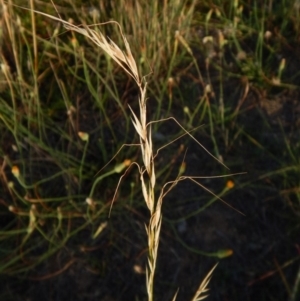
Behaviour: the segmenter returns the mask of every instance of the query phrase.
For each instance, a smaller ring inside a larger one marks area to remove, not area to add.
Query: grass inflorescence
[[[1,6],[0,64],[1,192],[1,226],[0,269],[5,289],[0,292],[5,300],[29,297],[34,301],[37,294],[45,299],[78,300],[176,300],[199,300],[205,297],[215,260],[220,260],[209,295],[214,299],[249,300],[297,300],[299,296],[299,220],[299,69],[299,1],[201,1],[100,1],[61,1],[55,4],[38,1],[2,1]],[[235,171],[247,171],[247,175],[231,177]],[[199,276],[211,269],[199,287]],[[266,289],[279,286],[279,291]],[[76,282],[76,289],[70,290]]]

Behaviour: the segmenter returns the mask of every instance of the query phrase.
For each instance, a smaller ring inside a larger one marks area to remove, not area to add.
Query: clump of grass
[[[33,13],[34,8],[53,14],[53,6],[49,3],[30,1],[31,13],[21,17],[20,10],[12,6],[12,1],[2,2],[1,20],[5,38],[1,39],[0,103],[2,179],[1,219],[5,226],[0,232],[2,244],[0,268],[1,274],[37,273],[31,268],[59,252],[73,236],[81,244],[79,229],[92,228],[93,239],[98,237],[106,226],[108,211],[118,176],[112,176],[135,164],[142,174],[147,193],[151,192],[151,180],[144,163],[133,162],[127,159],[93,179],[93,175],[131,135],[130,111],[127,107],[127,95],[132,96],[131,84],[134,74],[127,77],[106,53],[94,49],[93,40],[78,36],[73,31],[58,37],[61,21],[46,22]],[[299,81],[297,66],[296,46],[299,29],[299,1],[265,1],[261,7],[254,1],[215,1],[213,6],[207,1],[164,1],[159,4],[145,0],[121,2],[111,1],[111,7],[105,6],[105,1],[98,2],[101,14],[79,6],[83,1],[62,1],[66,6],[72,5],[70,12],[75,19],[72,23],[96,23],[106,20],[117,20],[126,35],[132,51],[138,50],[135,58],[139,74],[147,73],[149,64],[155,73],[146,79],[140,76],[139,81],[151,97],[146,116],[170,116],[170,108],[176,114],[183,112],[188,130],[199,123],[209,125],[204,131],[213,143],[214,155],[221,160],[224,155],[229,163],[231,154],[235,165],[243,164],[235,158],[247,156],[247,164],[256,165],[254,179],[249,182],[236,184],[237,189],[248,186],[251,190],[251,196],[257,195],[267,187],[267,192],[260,198],[270,204],[270,183],[273,192],[278,190],[284,204],[299,216],[299,146],[296,119],[295,129],[290,131],[284,122],[281,129],[273,128],[276,118],[256,117],[254,122],[242,121],[243,115],[251,116],[256,105],[253,100],[261,100],[272,91],[295,89]],[[158,150],[152,154],[155,165],[155,191],[161,185],[166,193],[184,177],[184,163],[180,168],[177,179],[167,182],[175,167],[175,156],[164,166],[159,165]],[[189,210],[190,197],[176,200],[175,209],[180,201],[187,213],[179,218],[184,220],[203,211],[218,199],[214,197],[190,215]],[[116,22],[101,28],[101,32],[109,35],[117,45],[124,44],[123,35],[111,31]],[[208,253],[191,248],[173,227],[177,240],[193,253],[220,258],[224,253]],[[139,202],[135,191],[136,178],[131,187],[130,201],[126,196],[126,207],[133,209],[133,202]],[[113,122],[116,115],[122,126],[122,139],[118,139]],[[146,122],[146,129],[156,135],[160,123]],[[134,126],[142,125],[136,107],[132,105]],[[131,158],[137,147],[130,144],[124,158]],[[89,94],[92,99],[93,115],[86,112]],[[295,226],[286,236],[297,238],[298,219]],[[118,85],[127,82],[124,95],[118,94]],[[96,129],[90,130],[91,118],[100,121]],[[100,196],[102,181],[107,181],[104,197]],[[68,8],[60,6],[60,14],[68,13]],[[158,203],[160,195],[155,193],[154,204]],[[227,291],[235,286],[224,282]],[[284,218],[291,220],[291,214],[282,213]],[[256,160],[266,154],[269,160]],[[120,226],[127,224],[123,214]],[[218,196],[223,197],[228,190],[223,190]],[[290,300],[297,300],[297,290]],[[120,63],[129,71],[127,62]],[[285,95],[278,96],[286,104]],[[247,197],[243,201],[243,206],[249,203]],[[96,132],[101,138],[95,143]],[[99,33],[98,27],[88,27]],[[114,218],[119,207],[114,206]],[[145,141],[140,137],[139,148]],[[155,100],[159,106],[150,106]],[[53,187],[59,187],[60,191],[53,191]],[[47,277],[51,277],[51,271],[47,270]],[[204,197],[195,196],[200,202]],[[175,106],[181,100],[177,112]],[[263,204],[259,200],[257,210]],[[107,140],[107,131],[112,138]],[[247,233],[252,229],[249,223]],[[169,103],[165,101],[169,95]],[[182,154],[183,148],[177,153]]]
[[[1,174],[1,192],[4,197],[1,201],[1,219],[4,225],[0,232],[2,242],[6,247],[1,249],[1,259],[0,268],[1,274],[12,275],[29,271],[56,253],[73,237],[80,231],[92,224],[96,217],[99,222],[104,203],[98,202],[97,213],[86,218],[87,205],[83,201],[87,195],[83,193],[83,183],[96,172],[97,168],[86,161],[90,151],[89,135],[79,131],[79,114],[76,110],[67,86],[60,78],[62,70],[68,59],[68,53],[74,54],[66,44],[58,47],[54,40],[42,39],[45,34],[46,38],[58,29],[53,26],[41,26],[40,18],[34,13],[21,16],[20,11],[10,2],[1,1],[1,55],[1,83],[2,87],[0,99],[1,148],[0,152],[2,169]],[[50,69],[55,70],[53,79],[48,77]],[[62,97],[56,91],[55,80],[61,91]],[[80,227],[76,227],[76,219],[83,221]],[[41,255],[35,252],[38,248],[44,249]],[[70,227],[67,232],[65,227],[69,221]],[[32,10],[35,1],[30,1]],[[38,55],[34,47],[39,49]]]

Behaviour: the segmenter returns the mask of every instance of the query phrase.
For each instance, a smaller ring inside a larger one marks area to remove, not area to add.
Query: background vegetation
[[[180,174],[202,176],[200,184],[224,200],[225,204],[206,190],[191,182],[181,182],[165,199],[163,205],[163,219],[157,267],[155,295],[159,300],[170,300],[179,286],[178,300],[190,300],[204,275],[219,261],[210,284],[210,300],[299,300],[300,221],[300,97],[300,4],[299,0],[195,1],[170,0],[162,1],[81,1],[56,0],[56,7],[62,18],[76,24],[93,24],[114,20],[119,22],[128,40],[141,73],[148,76],[148,120],[156,120],[173,116],[201,142],[219,160],[229,167],[230,171],[213,159],[191,139],[172,120],[154,124],[152,130],[155,151],[175,139],[168,147],[161,150],[156,160],[157,189]],[[138,90],[133,81],[102,51],[82,36],[66,31],[60,23],[14,6],[21,5],[57,16],[52,4],[45,1],[1,1],[0,64],[0,159],[1,167],[0,224],[0,292],[1,300],[146,300],[145,272],[147,239],[145,229],[149,214],[143,200],[137,170],[132,168],[122,174],[131,161],[140,160],[139,140],[131,123],[129,105],[136,111],[138,107]],[[101,26],[101,31],[119,45],[123,43],[114,25]],[[124,175],[109,217],[113,197],[121,175]],[[248,173],[226,178],[210,178],[238,172]]]

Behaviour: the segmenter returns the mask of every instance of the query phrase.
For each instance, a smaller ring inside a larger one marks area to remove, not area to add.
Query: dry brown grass
[[[146,272],[148,300],[153,301],[154,278],[158,254],[158,250],[162,220],[162,206],[163,200],[167,193],[180,181],[188,179],[193,181],[202,187],[204,187],[196,181],[197,177],[179,176],[173,181],[164,184],[158,198],[155,198],[155,187],[156,181],[155,164],[155,158],[158,153],[154,154],[153,148],[151,126],[155,121],[147,122],[146,116],[147,110],[147,97],[146,99],[147,84],[146,77],[139,74],[137,65],[131,51],[130,46],[119,24],[114,21],[98,24],[96,25],[115,24],[118,28],[125,48],[125,52],[113,41],[106,37],[98,30],[93,30],[93,26],[89,26],[85,24],[77,26],[60,18],[38,11],[30,9],[31,13],[34,12],[62,23],[66,29],[80,34],[86,37],[110,56],[136,83],[139,89],[140,94],[139,101],[139,115],[135,113],[131,107],[129,107],[132,115],[132,122],[136,131],[139,136],[143,167],[136,162],[130,163],[137,166],[139,171],[142,191],[144,199],[150,213],[150,219],[148,225],[146,225],[146,231],[148,238],[148,263]],[[205,292],[207,292],[207,286],[215,266],[207,275],[199,287],[192,300],[193,301],[201,300],[206,297]],[[202,148],[213,157],[217,159],[212,155],[197,141]],[[186,134],[195,139],[190,133],[184,130]],[[182,126],[175,120],[175,121],[182,129]],[[176,300],[177,292],[173,299]]]

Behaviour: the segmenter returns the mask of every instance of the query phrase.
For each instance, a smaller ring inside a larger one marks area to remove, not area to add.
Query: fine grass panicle
[[[46,300],[147,300],[199,300],[206,299],[209,281],[213,272],[217,286],[209,293],[212,299],[253,300],[299,300],[299,216],[300,212],[299,173],[300,78],[299,65],[300,0],[227,1],[217,0],[168,0],[160,1],[138,0],[63,0],[59,1],[21,0],[0,0],[0,181],[0,264],[1,300],[34,299],[35,295]],[[233,170],[242,166],[249,174],[235,180],[211,179],[226,172],[224,163]],[[231,254],[230,260],[224,259],[215,273],[212,268],[199,286],[197,279],[199,272]],[[227,210],[218,201],[228,197],[246,216]],[[197,185],[206,193],[198,193]],[[208,154],[215,160],[206,160]]]
[[[113,41],[105,36],[98,30],[94,30],[92,26],[84,24],[80,26],[77,26],[60,18],[38,11],[34,12],[62,23],[66,29],[81,34],[90,40],[110,56],[135,82],[139,89],[139,114],[136,114],[133,109],[129,106],[132,116],[132,122],[139,137],[143,164],[142,166],[135,162],[129,165],[137,165],[139,172],[143,196],[150,213],[150,220],[146,227],[146,231],[148,238],[148,263],[146,271],[146,277],[148,300],[150,301],[154,300],[154,278],[158,253],[159,240],[162,221],[162,203],[165,196],[179,181],[187,179],[195,180],[191,177],[179,177],[174,181],[164,184],[157,200],[155,194],[156,175],[155,170],[155,159],[156,155],[153,151],[151,125],[153,121],[149,123],[146,118],[147,114],[147,97],[146,99],[147,84],[146,77],[139,74],[137,65],[131,51],[130,46],[118,23],[114,21],[99,24],[97,25],[114,24],[119,27],[120,32],[125,49],[124,51]],[[207,286],[214,268],[208,274],[199,287],[192,300],[201,300],[205,298],[204,294],[207,290]],[[187,135],[191,136],[186,130]],[[89,199],[90,203],[93,200]]]

